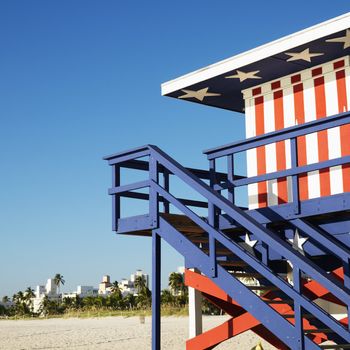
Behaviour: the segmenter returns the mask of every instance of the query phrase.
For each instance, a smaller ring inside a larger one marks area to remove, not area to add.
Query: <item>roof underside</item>
[[[207,105],[239,112],[244,112],[244,101],[241,91],[266,82],[277,79],[282,77],[350,54],[350,13],[343,15],[264,45],[199,70],[162,84],[162,95],[178,98]],[[247,75],[244,73],[252,73]]]

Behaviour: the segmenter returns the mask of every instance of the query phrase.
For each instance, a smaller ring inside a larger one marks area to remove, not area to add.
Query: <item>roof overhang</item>
[[[342,41],[327,41],[331,39],[345,37],[347,30],[350,26],[350,12],[343,15],[324,22],[250,50],[213,64],[162,84],[161,89],[162,95],[184,99],[194,102],[239,112],[244,112],[244,101],[241,91],[252,87],[323,63],[350,54],[350,44],[348,48]],[[286,61],[292,57],[285,53],[299,53],[307,49],[312,53],[323,53],[320,55],[311,57],[310,62],[302,59]],[[246,72],[258,72],[254,75],[261,79],[249,78],[242,81],[239,77],[235,78],[226,78],[238,74],[237,71]],[[195,97],[191,97],[192,92],[199,92]]]

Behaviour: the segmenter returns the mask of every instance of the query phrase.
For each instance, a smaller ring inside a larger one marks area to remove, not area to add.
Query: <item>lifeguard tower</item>
[[[184,256],[186,268],[186,283],[190,288],[190,338],[186,343],[186,349],[211,349],[223,341],[249,330],[254,332],[279,349],[350,349],[349,315],[350,299],[350,112],[350,14],[346,14],[162,84],[162,95],[243,113],[246,125],[246,139],[205,151],[209,164],[207,171],[184,167],[156,146],[147,145],[106,157],[113,170],[113,182],[109,192],[113,199],[113,230],[119,233],[153,237],[152,299],[153,317],[152,349],[160,349],[160,243],[162,238]],[[203,333],[201,327],[200,299],[202,295],[230,315],[231,319],[215,328]],[[126,197],[149,202],[147,213],[127,218],[121,216],[121,200]],[[121,170],[125,168],[145,173],[144,180],[129,184],[121,182]],[[196,194],[188,198],[180,198],[171,183],[175,177]],[[237,174],[235,165],[238,155],[246,154],[247,176]],[[247,207],[239,206],[237,192],[246,187]],[[224,171],[216,165],[223,160],[225,165]],[[220,125],[215,125],[215,132],[219,132]]]

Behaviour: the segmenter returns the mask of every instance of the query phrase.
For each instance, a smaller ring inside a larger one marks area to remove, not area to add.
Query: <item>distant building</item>
[[[45,286],[41,285],[38,285],[35,290],[35,296],[36,297],[32,298],[33,304],[33,312],[35,312],[36,313],[40,311],[41,304],[44,297],[46,296],[51,300],[60,300],[61,298],[61,294],[58,294],[58,287],[55,283],[54,279],[53,278],[49,278]]]
[[[97,296],[98,294],[98,289],[96,289],[92,286],[83,286],[79,285],[78,287],[77,285],[77,290],[73,292],[63,294],[62,298],[74,298],[78,297],[83,298],[91,296]]]
[[[110,276],[108,275],[104,275],[102,279],[102,281],[99,285],[98,294],[103,295],[107,295],[111,293],[111,289],[112,285],[110,282]]]
[[[140,276],[144,278],[146,287],[149,288],[149,275],[144,273],[142,270],[137,270],[135,273],[130,275],[130,279],[123,278],[119,283],[118,285],[121,292],[123,296],[127,295],[128,294],[132,294],[137,295],[137,291],[135,287],[135,281],[138,276]]]

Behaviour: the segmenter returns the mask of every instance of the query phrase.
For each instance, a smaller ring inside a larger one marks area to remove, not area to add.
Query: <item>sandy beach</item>
[[[147,316],[143,325],[138,317],[106,317],[102,318],[77,319],[79,318],[31,320],[0,320],[0,350],[59,349],[121,349],[134,350],[150,349],[151,341],[151,318]],[[188,317],[162,317],[162,349],[175,350],[185,349],[185,341],[188,336]],[[230,349],[249,350],[260,340],[253,332],[247,332],[220,345],[216,349],[226,350]],[[204,329],[212,328],[226,320],[228,316],[205,316],[204,321]],[[276,349],[262,340],[264,350]]]

